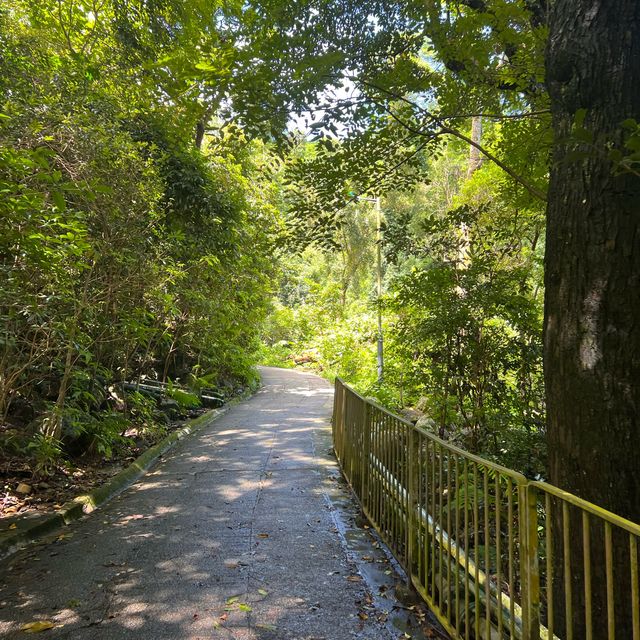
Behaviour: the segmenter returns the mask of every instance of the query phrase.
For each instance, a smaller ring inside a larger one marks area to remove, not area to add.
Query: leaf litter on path
[[[42,621],[35,621],[24,624],[21,628],[21,631],[28,633],[36,633],[44,631],[55,627],[57,624],[47,620]]]

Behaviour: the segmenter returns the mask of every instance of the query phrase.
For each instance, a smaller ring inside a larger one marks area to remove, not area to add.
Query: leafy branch
[[[445,123],[443,118],[436,116],[428,110],[411,100],[387,89],[368,81],[351,77],[350,79],[382,93],[391,98],[402,102],[421,113],[427,120],[427,125],[417,128],[396,115],[389,106],[383,105],[372,96],[369,96],[371,100],[380,106],[399,124],[416,135],[428,135],[431,140],[444,135],[451,135],[474,147],[488,159],[499,167],[535,197],[543,201],[547,199],[546,194],[527,179],[514,170],[483,146],[470,138],[457,129]],[[428,125],[432,125],[439,127],[437,131],[427,129]],[[452,116],[448,119],[462,116]]]

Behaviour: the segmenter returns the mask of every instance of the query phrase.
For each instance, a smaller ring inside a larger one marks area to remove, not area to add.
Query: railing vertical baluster
[[[413,472],[410,466],[410,456],[414,455],[414,465],[417,469],[417,452],[411,453],[412,444],[410,440],[414,431],[413,427],[409,428],[404,428],[404,434],[403,441],[405,445],[403,449],[403,478],[402,485],[408,487],[414,481],[413,503],[412,504],[408,490],[405,496],[404,505],[405,516],[403,519],[403,536],[405,548],[405,560],[409,563],[410,545],[411,541],[409,537],[414,536],[414,543],[417,549],[417,532],[419,521],[415,514],[418,499],[417,478],[413,480]],[[414,527],[409,526],[410,515],[413,510]],[[412,551],[414,562],[417,556],[416,553],[416,548]],[[417,444],[417,431],[414,439]],[[413,528],[413,534],[410,532]]]
[[[484,558],[485,572],[488,578],[488,582],[485,585],[484,593],[485,597],[485,636],[490,639],[491,633],[491,605],[490,582],[491,571],[490,562],[490,544],[490,511],[489,507],[490,503],[489,496],[489,485],[488,470],[483,467],[483,484],[484,502],[483,506],[484,514]]]
[[[419,448],[418,450],[419,443],[418,434],[411,428],[408,433],[409,442],[408,461],[408,514],[409,518],[408,529],[408,548],[407,561],[409,569],[408,574],[411,579],[415,575],[419,576],[418,557],[418,521],[416,515],[419,502]]]
[[[547,609],[547,626],[549,633],[549,637],[553,639],[554,631],[554,605],[553,582],[553,563],[552,516],[552,502],[550,494],[545,493],[545,541],[546,563],[545,590]]]
[[[434,518],[434,529],[431,538],[431,595],[435,600],[436,594],[436,575],[437,571],[436,560],[437,521],[438,519]],[[432,441],[432,448],[431,473],[431,513],[436,514],[436,442]]]
[[[459,457],[457,453],[454,456],[454,493],[455,497],[453,501],[453,506],[455,509],[455,538],[456,546],[454,568],[455,572],[454,577],[455,608],[454,613],[456,627],[460,621],[460,542],[459,538],[460,524],[460,507],[458,502],[459,476]]]
[[[425,579],[424,552],[427,540],[427,532],[428,528],[422,517],[422,510],[424,506],[424,492],[425,488],[424,479],[424,457],[423,453],[424,449],[422,435],[416,430],[416,436],[418,440],[418,469],[417,467],[419,492],[418,499],[418,509],[420,509],[420,516],[418,524],[420,528],[419,543],[419,554],[418,558],[419,564],[419,573],[421,586],[425,586]]]
[[[409,449],[408,438],[408,432],[400,422],[396,420],[396,427],[398,431],[398,451],[400,457],[398,461],[398,477],[401,486],[407,488],[406,493],[400,496],[399,505],[399,543],[402,550],[402,557],[406,564],[408,560],[408,539],[407,524],[409,516],[407,505],[408,493],[408,484],[406,474],[406,469]]]
[[[389,538],[389,511],[388,504],[390,501],[387,496],[387,487],[385,483],[383,483],[383,501],[381,504],[383,515],[383,536],[385,541],[391,546]],[[382,452],[383,456],[383,465],[384,469],[389,469],[389,459],[388,428],[386,415],[381,413],[381,417],[383,440],[383,448]]]
[[[516,589],[515,580],[515,563],[514,540],[514,523],[513,500],[513,481],[509,477],[507,481],[508,503],[508,550],[509,560],[508,564],[509,582],[509,589],[511,596],[509,605],[510,621],[510,637],[515,638],[515,601],[514,594]]]
[[[573,622],[572,587],[571,560],[570,537],[570,515],[568,502],[562,502],[563,547],[564,573],[565,605],[565,632],[566,640],[572,640],[573,636]]]
[[[376,479],[377,477],[376,488],[376,522],[380,530],[381,527],[381,516],[382,488],[382,481],[379,469],[377,469]],[[375,454],[377,462],[381,460],[381,444],[380,440],[381,436],[380,421],[380,416],[379,411],[376,407],[375,411],[376,452]]]
[[[474,546],[473,560],[475,565],[474,580],[474,626],[475,638],[480,638],[480,589],[479,572],[480,562],[478,550],[479,550],[479,503],[478,480],[478,464],[474,462],[474,487],[473,510],[473,524]]]
[[[590,526],[589,515],[583,511],[582,516],[583,544],[583,559],[584,581],[585,613],[585,622],[586,640],[593,640],[592,617],[592,601],[591,596],[592,592],[591,575],[591,556],[590,533]]]
[[[378,525],[384,539],[385,536],[384,531],[385,521],[384,500],[385,492],[384,481],[379,468],[379,491],[378,504],[379,512]],[[385,461],[384,448],[384,429],[382,412],[377,409],[378,433],[378,461],[383,465]]]
[[[444,581],[443,538],[444,521],[443,512],[444,508],[443,499],[443,453],[440,449],[438,459],[438,520],[439,534],[438,557],[438,573],[439,577],[438,592],[438,601],[439,607],[442,611],[444,600],[443,585]]]
[[[362,484],[363,488],[362,493],[364,506],[369,514],[371,509],[371,498],[370,494],[371,490],[370,453],[371,455],[371,408],[369,404],[364,404],[363,441],[363,447],[361,469]]]
[[[352,394],[348,394],[346,424],[346,440],[347,444],[346,449],[347,453],[346,453],[348,472],[349,482],[353,484],[353,428],[354,400]]]
[[[470,538],[469,533],[469,462],[465,457],[464,464],[464,476],[465,480],[464,493],[464,539],[465,561],[465,640],[469,640],[471,627],[469,614],[470,606],[470,588],[469,581],[470,575],[469,562],[470,558],[469,545]]]
[[[610,523],[605,521],[605,554],[606,576],[607,607],[608,631],[608,640],[615,640],[615,618],[614,595],[613,570],[612,545],[612,532]]]
[[[451,495],[451,452],[447,450],[446,481],[446,499],[447,521],[447,532],[449,536],[452,536],[452,530],[451,525],[452,521],[451,512],[452,508]],[[452,558],[450,554],[447,554],[447,591],[446,595],[447,609],[447,618],[450,624],[451,622],[452,613],[453,609],[451,599],[453,595],[452,564]]]
[[[637,538],[631,533],[629,534],[630,554],[631,588],[632,622],[633,634],[633,640],[640,640],[640,597],[639,576],[638,553]]]
[[[366,435],[367,405],[366,403],[358,402],[359,407],[359,411],[357,447],[357,462],[358,476],[359,492],[361,496],[365,496],[365,472],[364,468],[366,447],[365,442]]]
[[[433,590],[430,590],[431,580],[430,573],[433,574],[433,560],[431,553],[433,535],[429,530],[429,525],[425,522],[424,568],[424,587],[425,591],[429,596],[433,596]],[[430,475],[432,466],[431,459],[431,454],[429,451],[430,445],[433,446],[432,440],[426,440],[424,444],[425,449],[424,456],[425,461],[424,466],[424,497],[425,513],[432,513],[430,506],[431,504],[431,479]]]
[[[394,418],[390,418],[391,444],[390,470],[393,476],[399,479],[398,469],[399,457],[398,450],[397,423]],[[395,493],[391,493],[391,498],[393,503],[392,518],[392,533],[393,547],[398,555],[400,554],[399,533],[399,515],[398,510],[400,506]]]
[[[502,554],[501,537],[502,533],[501,528],[502,505],[501,490],[501,477],[496,473],[495,482],[495,493],[496,515],[495,529],[496,531],[496,580],[498,600],[497,611],[498,637],[503,638],[503,607],[501,606],[502,586]]]

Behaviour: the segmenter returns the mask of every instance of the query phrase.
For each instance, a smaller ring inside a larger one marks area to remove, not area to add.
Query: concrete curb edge
[[[46,535],[90,513],[127,489],[145,474],[159,458],[180,441],[208,426],[234,406],[250,397],[254,393],[245,393],[230,400],[221,408],[212,410],[188,422],[185,426],[169,434],[159,442],[148,449],[105,484],[64,504],[59,510],[29,526],[20,529],[0,540],[0,562],[28,544],[37,541]]]

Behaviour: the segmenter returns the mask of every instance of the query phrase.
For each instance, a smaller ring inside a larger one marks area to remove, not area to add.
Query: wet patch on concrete
[[[350,487],[338,469],[333,450],[327,443],[325,434],[320,434],[317,446],[324,446],[327,458],[332,459],[336,467],[326,469],[323,485],[328,508],[331,512],[352,572],[361,577],[367,595],[358,604],[360,618],[367,620],[370,616],[385,625],[392,637],[420,640],[436,639],[449,640],[450,637],[418,594],[409,584],[406,574],[364,515]]]

